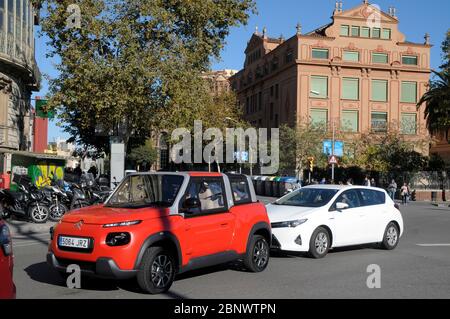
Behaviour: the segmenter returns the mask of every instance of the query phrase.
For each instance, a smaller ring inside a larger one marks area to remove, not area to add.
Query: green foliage
[[[154,0],[150,1],[132,0],[80,0],[75,3],[81,8],[81,29],[69,28],[66,22],[69,14],[66,10],[73,0],[43,0],[45,14],[42,19],[42,32],[49,37],[48,45],[52,48],[48,55],[58,57],[60,62],[56,66],[59,75],[50,81],[50,92],[48,109],[58,111],[61,126],[72,136],[72,141],[95,147],[100,150],[108,150],[109,135],[121,135],[127,144],[131,137],[143,140],[150,136],[150,131],[192,125],[194,119],[202,119],[211,100],[203,80],[199,75],[209,68],[211,58],[218,58],[230,28],[247,22],[249,13],[255,8],[254,0],[225,0],[221,1],[205,0]]]
[[[280,171],[285,172],[292,170],[294,170],[300,174],[307,168],[308,158],[313,156],[315,159],[315,167],[326,167],[327,163],[327,159],[323,152],[323,141],[327,135],[326,127],[318,125],[313,125],[309,122],[305,121],[301,121],[301,123],[295,128],[286,125],[280,126]]]
[[[150,167],[152,164],[156,162],[157,158],[157,150],[155,149],[151,140],[147,140],[144,145],[137,147],[133,149],[132,150],[128,156],[128,159],[135,163],[137,167],[141,167],[146,166]]]
[[[425,117],[427,121],[427,127],[432,134],[436,133],[440,131],[444,131],[447,132],[450,127],[450,90],[449,86],[450,68],[450,45],[449,47],[450,39],[450,31],[449,29],[445,40],[442,44],[443,56],[443,64],[440,72],[433,71],[435,76],[433,80],[430,81],[430,88],[422,97],[416,106],[419,108],[424,104],[426,104],[425,109]]]

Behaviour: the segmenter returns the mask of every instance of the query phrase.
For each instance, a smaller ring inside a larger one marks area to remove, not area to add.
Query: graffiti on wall
[[[64,176],[64,168],[60,166],[43,164],[41,165],[33,165],[28,168],[28,174],[37,187],[42,187],[51,185],[52,180],[63,180]]]

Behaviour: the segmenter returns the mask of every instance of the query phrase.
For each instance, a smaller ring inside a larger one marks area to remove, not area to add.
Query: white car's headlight
[[[308,219],[300,219],[302,220],[297,220],[281,222],[272,223],[271,226],[273,228],[294,228],[305,223]]]

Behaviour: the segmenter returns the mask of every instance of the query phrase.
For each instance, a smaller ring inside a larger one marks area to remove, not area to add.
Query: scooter
[[[35,189],[31,190],[20,184],[18,185],[20,191],[14,192],[5,189],[0,190],[0,215],[5,219],[10,217],[11,215],[32,220],[35,223],[45,223],[49,217],[49,208],[44,196],[43,193]]]

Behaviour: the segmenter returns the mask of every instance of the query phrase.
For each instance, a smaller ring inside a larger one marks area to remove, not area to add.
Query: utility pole
[[[336,155],[335,154],[335,122],[333,119],[332,126],[332,156]],[[332,183],[334,183],[335,175],[335,165],[336,164],[332,163]]]

